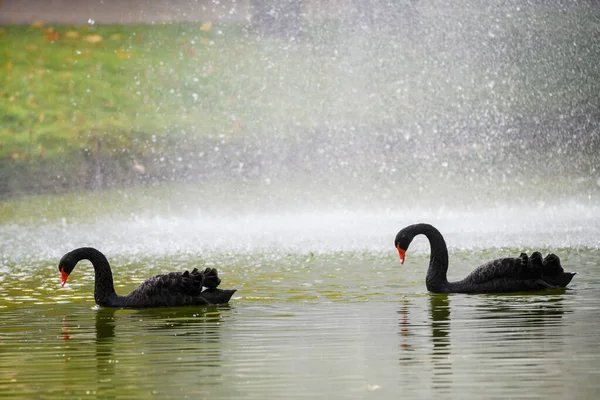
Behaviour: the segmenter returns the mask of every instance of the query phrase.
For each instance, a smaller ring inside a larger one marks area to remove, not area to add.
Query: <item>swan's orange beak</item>
[[[62,282],[61,287],[64,287],[65,284],[69,275],[69,274],[64,271],[65,270],[61,268],[60,273],[61,271],[61,278]]]
[[[400,259],[400,263],[403,264],[405,259],[405,250],[401,248],[398,245],[397,249],[399,254]]]

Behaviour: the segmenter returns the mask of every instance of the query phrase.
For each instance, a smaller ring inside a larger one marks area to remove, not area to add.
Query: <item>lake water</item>
[[[600,388],[600,351],[597,344],[600,321],[600,207],[594,197],[564,198],[554,204],[531,202],[461,207],[378,204],[366,207],[322,203],[314,207],[302,207],[302,201],[256,199],[246,190],[237,201],[213,193],[211,197],[165,194],[165,188],[30,198],[0,203],[0,397],[5,398],[386,398],[494,398],[595,399]],[[407,253],[406,263],[401,267],[392,240],[399,229],[413,222],[431,222],[443,232],[450,248],[449,278],[459,278],[489,259],[538,250],[558,253],[566,269],[579,272],[567,290],[508,295],[434,295],[427,293],[424,282],[429,246],[424,238],[417,238]],[[112,263],[118,293],[127,293],[148,277],[161,272],[215,266],[222,276],[222,287],[239,289],[229,306],[146,310],[99,309],[93,302],[93,271],[89,263],[81,262],[62,289],[56,263],[64,253],[85,244],[99,248]]]

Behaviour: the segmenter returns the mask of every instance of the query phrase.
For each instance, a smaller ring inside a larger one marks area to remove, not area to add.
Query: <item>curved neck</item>
[[[448,284],[447,276],[448,264],[448,250],[444,239],[441,233],[431,225],[423,224],[421,227],[420,233],[424,234],[428,238],[430,245],[430,261],[427,273],[426,280],[427,289],[432,292],[443,292],[442,288]]]
[[[74,250],[71,254],[77,262],[83,259],[89,260],[93,265],[95,272],[95,282],[94,297],[97,304],[102,306],[111,304],[111,302],[116,296],[111,268],[107,259],[101,252],[93,248],[85,247]]]

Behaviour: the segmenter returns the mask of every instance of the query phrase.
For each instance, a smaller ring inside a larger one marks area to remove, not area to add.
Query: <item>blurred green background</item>
[[[270,13],[265,1],[220,4],[217,11],[213,2],[180,2],[197,13],[156,10],[140,0],[121,6],[108,1],[104,18],[65,25],[69,13],[59,8],[44,18],[24,23],[22,14],[12,13],[18,24],[0,20],[0,195],[212,178],[256,178],[333,173],[371,182],[387,171],[417,168],[423,173],[444,167],[457,173],[498,174],[499,169],[521,173],[540,168],[551,174],[597,175],[600,135],[598,124],[600,117],[600,9],[588,2],[569,3],[463,2],[441,7],[429,1],[369,4],[359,0],[343,2],[281,2],[278,18],[260,19]],[[127,24],[108,23],[119,6]],[[0,9],[9,9],[15,2],[5,2]],[[163,15],[165,20],[155,24],[154,17]],[[100,9],[90,15],[103,15]]]

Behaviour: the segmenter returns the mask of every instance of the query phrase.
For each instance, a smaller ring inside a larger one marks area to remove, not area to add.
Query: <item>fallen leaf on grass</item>
[[[117,41],[121,40],[121,35],[116,33],[114,35],[113,33],[110,37],[111,40]]]
[[[34,21],[31,25],[31,26],[36,28],[40,28],[44,26],[44,22],[40,20],[36,20],[38,21]]]
[[[90,43],[95,44],[96,44],[102,41],[103,40],[102,36],[95,34],[97,35],[89,35],[84,38],[84,40]]]
[[[202,24],[200,28],[201,31],[206,32],[210,31],[212,27],[212,22],[206,22]]]
[[[129,52],[123,49],[118,49],[115,51],[118,58],[123,59],[130,59],[132,56],[131,52]]]
[[[24,48],[29,51],[33,51],[37,49],[37,46],[34,44],[29,44]]]
[[[53,41],[58,39],[59,38],[59,34],[56,32],[51,32],[53,31],[46,33],[46,39],[49,41]]]
[[[76,31],[70,30],[72,31],[67,31],[64,35],[64,37],[71,39],[76,39],[80,37],[80,33]]]

